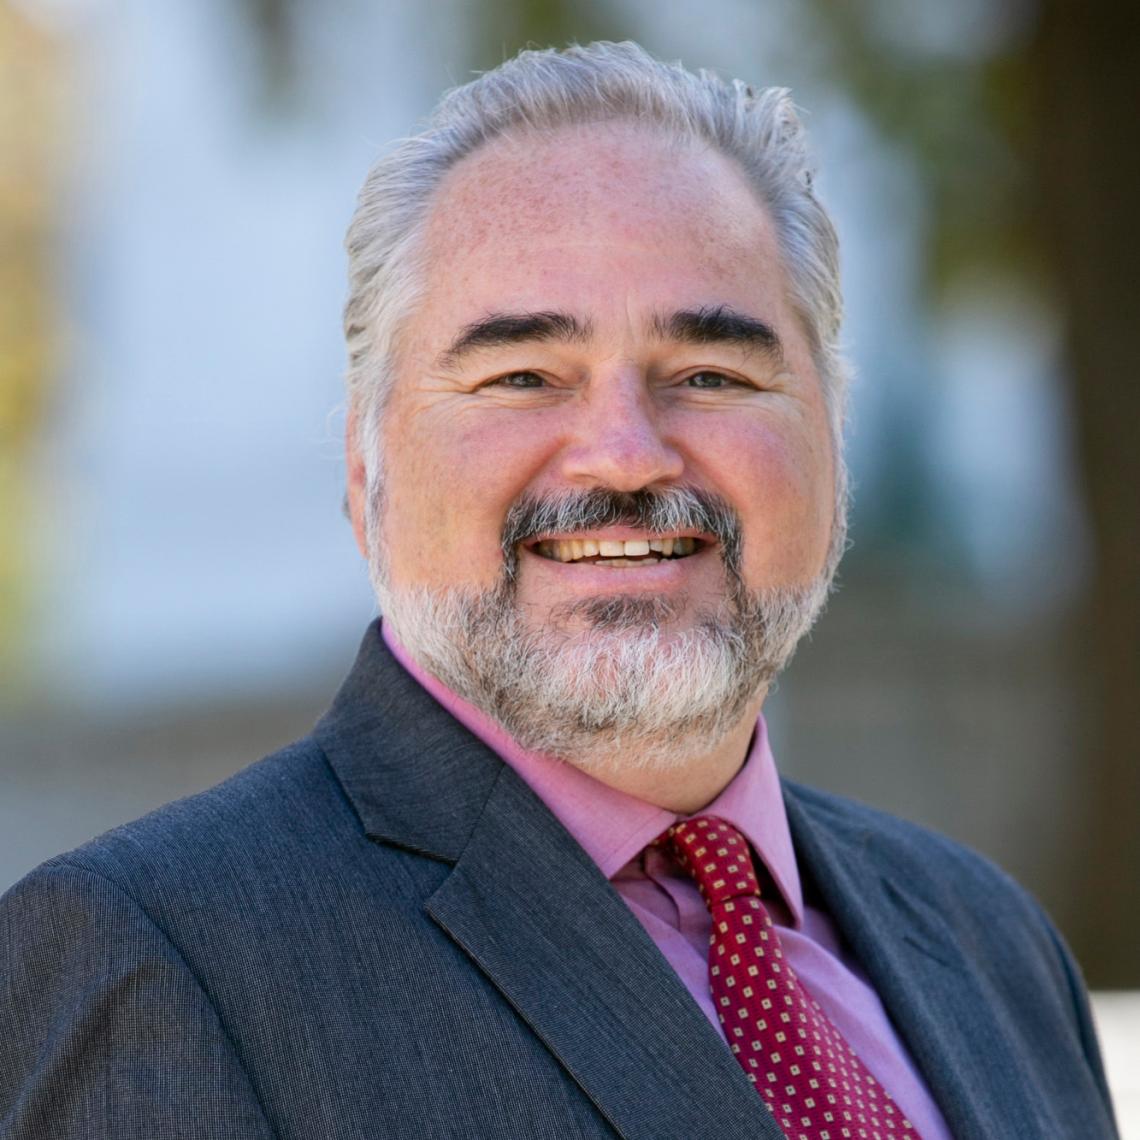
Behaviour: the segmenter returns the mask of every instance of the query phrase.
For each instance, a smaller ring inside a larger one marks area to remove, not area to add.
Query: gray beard
[[[749,590],[742,579],[742,535],[739,516],[720,498],[686,488],[619,493],[601,489],[540,499],[525,496],[510,507],[501,538],[503,566],[498,582],[488,590],[405,588],[390,584],[383,538],[383,483],[378,466],[370,478],[366,505],[370,574],[383,618],[420,666],[497,722],[525,749],[553,756],[588,771],[639,769],[665,771],[680,768],[717,747],[764,694],[821,612],[846,542],[846,480],[839,479],[830,547],[822,573],[806,586]],[[520,544],[542,533],[568,533],[622,523],[663,534],[690,528],[716,536],[725,574],[724,599],[681,631],[668,628],[686,601],[613,594],[562,607],[540,628],[527,627],[516,598]]]
[[[680,768],[716,747],[739,723],[751,703],[765,693],[823,607],[831,581],[830,571],[806,587],[749,591],[726,570],[730,589],[716,612],[700,614],[692,627],[675,633],[666,628],[675,608],[665,600],[616,595],[592,599],[554,614],[548,626],[528,629],[515,598],[515,577],[506,570],[496,587],[483,592],[389,588],[376,550],[371,560],[373,581],[384,618],[419,665],[500,724],[523,748],[556,757],[589,772],[635,768],[663,771]]]

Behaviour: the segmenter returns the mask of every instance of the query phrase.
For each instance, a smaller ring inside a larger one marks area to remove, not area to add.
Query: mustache
[[[571,532],[613,526],[626,526],[661,534],[693,529],[714,535],[719,543],[726,570],[736,578],[740,577],[742,530],[738,514],[722,497],[695,488],[677,487],[658,491],[645,489],[628,493],[599,488],[542,497],[526,493],[511,506],[504,522],[501,544],[508,578],[512,580],[517,572],[518,545],[543,534]]]

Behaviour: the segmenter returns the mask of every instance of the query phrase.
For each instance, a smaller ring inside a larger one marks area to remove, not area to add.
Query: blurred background
[[[428,112],[440,92],[528,44],[634,37],[657,55],[792,89],[807,118],[844,251],[849,349],[858,367],[850,439],[857,508],[840,592],[769,705],[777,755],[786,773],[910,816],[982,849],[1038,893],[1075,947],[1095,988],[1140,989],[1140,447],[1140,352],[1137,332],[1140,16],[1117,0],[670,0],[339,0],[0,0],[0,890],[45,858],[164,801],[205,786],[304,732],[326,704],[375,608],[341,508],[343,232],[368,165]],[[1121,992],[1102,999],[1103,1017],[1123,1029],[1136,1002]]]

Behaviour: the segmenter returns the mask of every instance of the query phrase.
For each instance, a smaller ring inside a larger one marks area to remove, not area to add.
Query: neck
[[[567,761],[607,786],[667,810],[686,815],[699,811],[713,801],[728,785],[744,765],[765,694],[761,691],[749,705],[737,724],[712,748],[699,752],[676,766],[664,767],[660,765],[640,767],[607,762],[599,764],[577,764],[571,756]]]

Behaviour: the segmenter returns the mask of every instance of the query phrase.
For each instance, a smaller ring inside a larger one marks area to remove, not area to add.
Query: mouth
[[[657,565],[663,562],[674,561],[689,557],[710,545],[707,540],[691,536],[673,536],[656,535],[623,540],[582,537],[568,538],[545,538],[525,544],[526,548],[539,556],[555,562],[591,565],[616,569]]]

